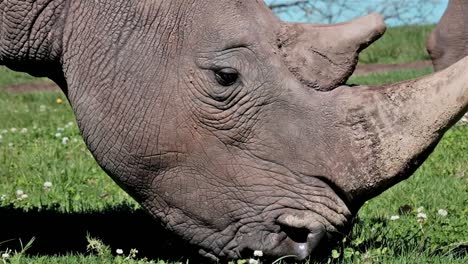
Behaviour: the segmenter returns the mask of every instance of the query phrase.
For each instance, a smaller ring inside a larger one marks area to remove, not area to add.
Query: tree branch
[[[299,0],[297,1],[296,1],[285,3],[270,4],[269,6],[272,10],[284,8],[287,8],[302,5],[300,4],[304,4],[308,2],[308,0]]]

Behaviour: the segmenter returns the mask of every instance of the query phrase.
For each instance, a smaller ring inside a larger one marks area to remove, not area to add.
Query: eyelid
[[[246,46],[236,46],[233,48],[228,48],[224,50],[216,51],[201,53],[195,60],[196,65],[202,69],[209,70],[219,70],[223,68],[236,68],[239,63],[239,56],[246,56],[245,50],[252,51]]]
[[[230,67],[222,67],[224,68],[214,69],[214,71],[218,73],[218,72],[230,74],[239,74],[238,70],[234,68]]]

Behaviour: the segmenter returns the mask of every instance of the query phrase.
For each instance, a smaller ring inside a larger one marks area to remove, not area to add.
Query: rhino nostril
[[[315,219],[317,217],[313,214],[309,214],[305,213],[303,214],[288,214],[282,215],[277,218],[277,223],[280,227],[282,233],[286,235],[286,237],[278,248],[282,255],[295,255],[297,260],[303,260],[312,254],[321,242],[327,233],[325,226],[320,222]]]
[[[308,239],[310,233],[310,230],[303,228],[292,227],[292,226],[281,225],[281,229],[287,236],[289,238],[293,241],[297,243],[305,243],[309,240]]]

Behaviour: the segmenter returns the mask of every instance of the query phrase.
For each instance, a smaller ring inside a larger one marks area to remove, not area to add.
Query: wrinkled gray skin
[[[468,1],[464,0],[450,0],[448,6],[448,7],[441,20],[434,31],[429,37],[427,45],[427,49],[432,59],[435,70],[442,70],[446,68],[465,57],[468,56]]]
[[[468,109],[468,89],[467,59],[437,74],[418,80],[380,87],[341,86],[355,69],[358,52],[383,34],[385,27],[380,16],[373,15],[345,24],[328,26],[284,23],[277,19],[262,1],[244,0],[165,1],[151,0],[30,0],[26,1],[2,0],[0,6],[0,62],[13,69],[51,78],[61,86],[74,109],[79,126],[87,145],[102,168],[158,220],[171,230],[200,249],[201,254],[214,260],[250,257],[253,250],[261,250],[268,256],[296,255],[299,260],[315,254],[317,246],[334,240],[349,229],[350,221],[364,202],[411,175],[430,153],[445,131]]]

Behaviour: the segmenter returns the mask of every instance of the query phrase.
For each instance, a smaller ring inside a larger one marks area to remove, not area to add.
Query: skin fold
[[[343,24],[325,25],[286,23],[279,20],[262,1],[244,0],[171,1],[153,0],[98,0],[94,1],[48,0],[2,0],[0,4],[0,63],[13,69],[51,78],[63,89],[74,111],[84,140],[100,166],[162,225],[197,247],[202,255],[214,261],[251,257],[254,250],[262,250],[267,258],[295,255],[298,260],[317,255],[321,247],[338,239],[350,229],[351,221],[363,203],[410,176],[431,152],[446,130],[468,110],[468,58],[441,72],[421,79],[379,87],[343,86],[356,67],[359,52],[385,33],[385,26],[380,16],[372,15]]]

